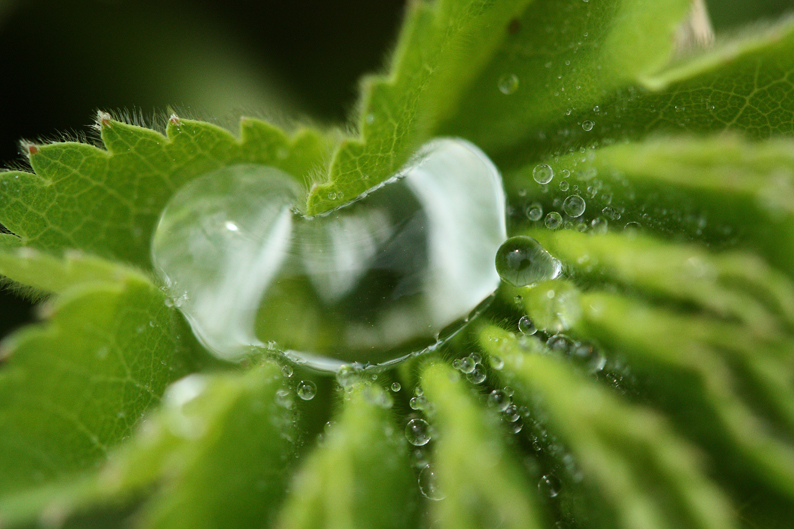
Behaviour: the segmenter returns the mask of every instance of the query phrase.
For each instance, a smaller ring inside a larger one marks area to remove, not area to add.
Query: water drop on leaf
[[[561,263],[544,249],[535,239],[525,236],[517,236],[509,239],[500,247],[496,255],[496,269],[503,280],[517,287],[530,286],[542,281],[554,279],[561,274]]]

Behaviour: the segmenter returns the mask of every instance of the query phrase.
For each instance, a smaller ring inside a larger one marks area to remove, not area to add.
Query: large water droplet
[[[496,255],[496,268],[502,279],[515,286],[520,287],[533,285],[542,281],[554,279],[561,274],[561,263],[544,249],[535,239],[525,236],[515,236],[507,240],[499,249]]]
[[[442,500],[447,496],[442,491],[438,483],[438,478],[435,471],[432,466],[426,465],[419,473],[418,481],[419,489],[423,496],[431,500],[436,501]]]
[[[575,218],[581,216],[584,212],[586,207],[586,203],[582,197],[578,195],[569,195],[563,203],[563,209],[567,215]]]
[[[316,394],[317,390],[316,384],[311,381],[307,381],[301,380],[297,387],[297,395],[303,400],[312,400]]]
[[[238,360],[271,341],[292,360],[321,370],[336,371],[343,363],[358,366],[389,364],[426,350],[454,334],[472,312],[489,299],[500,281],[491,258],[505,238],[505,199],[499,172],[478,148],[464,140],[440,139],[426,145],[408,167],[382,185],[328,213],[309,219],[294,211],[301,199],[301,187],[296,179],[272,167],[257,165],[230,166],[196,179],[179,191],[166,206],[152,241],[152,260],[171,298],[184,300],[180,308],[203,344],[220,358]]]

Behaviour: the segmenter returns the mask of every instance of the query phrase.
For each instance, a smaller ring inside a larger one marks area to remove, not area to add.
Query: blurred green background
[[[406,0],[239,0],[233,3],[216,0],[0,0],[0,165],[19,163],[19,140],[73,138],[88,131],[97,110],[118,110],[147,119],[162,119],[169,105],[182,115],[230,124],[241,114],[253,115],[284,124],[296,121],[339,125],[354,108],[359,75],[381,68],[396,37]],[[794,0],[709,0],[709,10],[718,33],[762,18],[774,18],[794,8]],[[31,305],[6,291],[0,293],[0,337],[32,318]]]

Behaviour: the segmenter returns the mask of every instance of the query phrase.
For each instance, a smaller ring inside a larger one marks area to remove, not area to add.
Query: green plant
[[[98,114],[97,123],[104,149],[81,143],[25,144],[32,171],[0,172],[0,273],[35,297],[53,294],[44,304],[45,322],[25,328],[3,342],[0,386],[0,525],[187,527],[554,527],[785,527],[794,514],[794,401],[792,339],[794,328],[793,172],[794,168],[794,24],[789,18],[694,49],[677,47],[676,35],[691,11],[690,0],[513,0],[439,0],[412,2],[387,73],[365,78],[352,134],[306,127],[287,132],[255,119],[242,118],[238,136],[208,123],[171,117],[162,133]],[[393,175],[419,146],[435,136],[463,136],[484,149],[502,171],[509,197],[511,234],[530,234],[565,265],[563,277],[531,287],[502,286],[493,305],[441,350],[368,379],[320,377],[284,362],[276,351],[262,352],[240,365],[215,360],[203,350],[154,278],[149,241],[161,211],[178,188],[205,173],[238,163],[270,165],[311,183],[304,206],[310,215],[329,210]],[[406,422],[423,417],[431,423],[430,444],[405,438]],[[568,214],[563,200],[575,194],[586,199],[584,215]],[[320,387],[311,401],[294,397],[302,378]],[[542,185],[533,176],[540,164],[554,176]]]

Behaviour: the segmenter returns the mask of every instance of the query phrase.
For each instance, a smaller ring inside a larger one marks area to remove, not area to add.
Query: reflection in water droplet
[[[561,488],[561,484],[559,479],[551,473],[546,475],[542,476],[538,484],[538,488],[541,493],[548,497],[552,498],[556,497],[559,493]]]
[[[394,392],[399,392],[401,389],[401,384],[398,382],[393,382],[391,385],[391,390]]]
[[[405,430],[405,435],[408,442],[415,446],[424,446],[430,441],[431,437],[429,424],[423,419],[413,418],[407,424]]]
[[[557,212],[552,212],[548,213],[545,219],[544,224],[547,228],[554,230],[558,229],[562,226],[563,222],[562,216]]]
[[[438,484],[438,479],[436,473],[431,465],[427,465],[419,472],[418,483],[421,494],[430,500],[437,501],[443,500],[446,496],[441,490]]]
[[[519,81],[518,77],[514,74],[508,74],[503,76],[499,79],[498,84],[499,89],[503,94],[508,95],[515,93],[519,87]]]
[[[528,336],[536,334],[537,330],[533,322],[526,316],[522,316],[519,320],[518,325],[519,331],[523,334]]]
[[[537,183],[542,184],[548,184],[553,178],[554,174],[553,170],[549,165],[545,164],[541,164],[536,166],[533,170],[533,178]]]
[[[588,132],[593,130],[595,124],[593,121],[587,120],[582,123],[582,127],[584,131]]]
[[[156,269],[168,292],[205,346],[222,359],[239,360],[271,341],[292,360],[320,370],[335,371],[343,364],[384,365],[424,351],[445,340],[461,328],[468,316],[489,300],[500,281],[491,258],[505,239],[505,196],[498,170],[476,146],[462,140],[443,139],[430,142],[399,175],[368,191],[368,196],[316,217],[306,218],[294,211],[302,199],[301,181],[267,165],[241,165],[226,167],[191,181],[172,198],[164,211],[153,238],[152,257]]]
[[[535,239],[525,236],[517,236],[509,239],[500,247],[496,255],[496,269],[503,280],[517,287],[530,286],[542,281],[554,279],[561,274],[561,263],[544,249]]]
[[[316,394],[317,388],[315,383],[311,381],[305,381],[301,380],[297,387],[297,395],[303,400],[312,400]]]
[[[584,199],[578,195],[569,195],[563,203],[563,209],[568,216],[576,218],[580,216],[584,213],[586,206]]]

